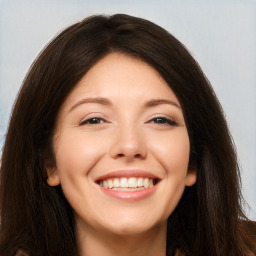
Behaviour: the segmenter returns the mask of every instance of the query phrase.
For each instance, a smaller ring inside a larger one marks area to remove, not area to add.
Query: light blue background
[[[0,146],[2,146],[11,108],[24,77],[35,57],[50,39],[65,27],[91,14],[104,14],[125,13],[146,18],[164,27],[185,44],[199,63],[212,84],[224,108],[237,148],[242,169],[243,195],[252,209],[246,208],[247,212],[252,219],[256,220],[256,79],[256,2],[247,0],[214,1],[180,0],[175,1],[155,0],[84,0],[47,0],[5,0],[0,2]]]

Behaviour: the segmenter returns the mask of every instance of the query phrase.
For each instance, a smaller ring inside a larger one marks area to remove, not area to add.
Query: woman
[[[14,107],[3,152],[1,171],[1,214],[0,255],[58,255],[177,255],[181,253],[188,255],[256,255],[253,234],[247,232],[248,221],[241,208],[239,170],[233,143],[226,124],[221,107],[209,83],[196,62],[181,43],[166,31],[149,21],[125,15],[118,14],[109,17],[97,16],[90,17],[64,30],[47,46],[33,64],[25,80]]]

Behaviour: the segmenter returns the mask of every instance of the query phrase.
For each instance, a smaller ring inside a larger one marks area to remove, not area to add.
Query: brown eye
[[[148,122],[151,123],[153,123],[162,125],[166,125],[177,126],[178,124],[174,121],[171,119],[164,117],[157,117],[152,119]]]
[[[95,117],[94,118],[90,118],[82,121],[80,124],[81,125],[94,125],[101,124],[105,122],[106,122],[103,118],[99,118]]]

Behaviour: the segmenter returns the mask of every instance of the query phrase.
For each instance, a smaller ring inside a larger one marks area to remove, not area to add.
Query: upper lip
[[[154,174],[153,174],[150,172],[142,170],[137,169],[127,170],[129,169],[125,169],[123,170],[118,170],[112,171],[108,173],[103,175],[96,178],[95,182],[100,182],[98,181],[105,180],[111,178],[132,177],[142,177],[147,178],[156,179],[160,180],[160,178]]]

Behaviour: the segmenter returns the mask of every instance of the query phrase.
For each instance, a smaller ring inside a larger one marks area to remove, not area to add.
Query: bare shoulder
[[[181,249],[177,249],[175,253],[175,256],[185,256],[186,255]]]
[[[17,256],[29,256],[29,254],[23,250],[18,250],[16,254],[14,255]]]
[[[239,228],[241,233],[242,239],[243,237],[244,242],[247,246],[249,249],[253,254],[249,254],[251,255],[255,255],[256,256],[256,243],[255,245],[256,237],[256,222],[254,221],[242,221]]]
[[[243,221],[241,224],[241,225],[243,229],[248,235],[256,238],[256,222],[254,221]]]

